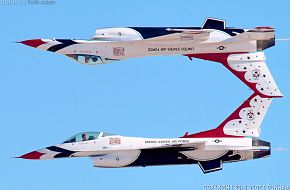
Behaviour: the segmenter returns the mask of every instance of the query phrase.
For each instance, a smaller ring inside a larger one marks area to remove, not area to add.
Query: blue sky
[[[262,185],[283,184],[290,185],[290,151],[273,151],[270,158],[230,164],[225,164],[222,171],[204,175],[197,165],[110,169],[93,168],[89,158],[73,159],[61,159],[49,161],[33,161],[10,158],[33,150],[58,143],[81,131],[104,131],[129,136],[160,137],[179,137],[187,131],[192,133],[216,127],[221,122],[253,92],[248,88],[220,64],[196,59],[189,61],[187,57],[179,56],[147,57],[127,60],[106,65],[88,66],[76,64],[63,56],[34,49],[12,42],[35,38],[66,38],[83,39],[92,37],[96,28],[126,26],[200,26],[206,17],[214,17],[227,20],[227,25],[232,26],[250,28],[258,26],[272,26],[276,28],[276,34],[278,38],[290,37],[290,1],[222,1],[131,1],[127,0],[117,1],[79,1],[55,0],[55,5],[5,5],[2,0],[0,6],[1,27],[0,98],[1,154],[0,158],[1,168],[0,189],[81,189],[155,189],[159,188],[178,189],[183,188],[202,189],[204,185]],[[276,46],[266,51],[268,67],[284,95],[283,99],[274,100],[262,125],[262,134],[260,138],[271,142],[273,148],[290,148],[290,71],[289,42],[278,42]]]

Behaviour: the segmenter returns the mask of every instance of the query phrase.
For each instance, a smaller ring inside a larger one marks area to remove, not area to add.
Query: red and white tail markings
[[[272,99],[270,98],[261,98],[258,94],[254,93],[225,120],[216,128],[211,130],[189,135],[187,133],[181,138],[210,138],[233,137],[259,137],[260,133],[260,126],[263,119],[271,103]]]
[[[241,53],[219,53],[197,54],[191,54],[185,55],[192,59],[192,57],[201,59],[213,61],[222,63],[222,64],[242,81],[248,86],[257,94],[264,98],[270,98],[283,97],[275,82],[265,62],[266,58],[263,52],[247,53],[239,52]]]

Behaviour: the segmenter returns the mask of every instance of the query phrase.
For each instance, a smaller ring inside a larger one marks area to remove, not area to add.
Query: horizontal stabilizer
[[[205,161],[199,161],[198,163],[203,172],[204,173],[208,173],[220,170],[222,169],[222,160],[216,159],[217,160]]]

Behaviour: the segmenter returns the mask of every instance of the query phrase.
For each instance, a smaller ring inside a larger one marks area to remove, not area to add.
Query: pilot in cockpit
[[[82,141],[87,141],[87,138],[85,133],[83,133],[82,136]]]

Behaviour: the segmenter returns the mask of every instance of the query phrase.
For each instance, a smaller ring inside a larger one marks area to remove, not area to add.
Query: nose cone
[[[42,156],[46,153],[42,153],[37,151],[32,151],[34,152],[30,152],[21,156],[15,158],[29,159],[33,159],[38,160],[36,159],[41,159],[41,155]]]
[[[21,43],[28,46],[36,48],[41,45],[47,43],[45,42],[40,39],[30,39],[32,40],[27,40],[19,42],[20,43]]]

